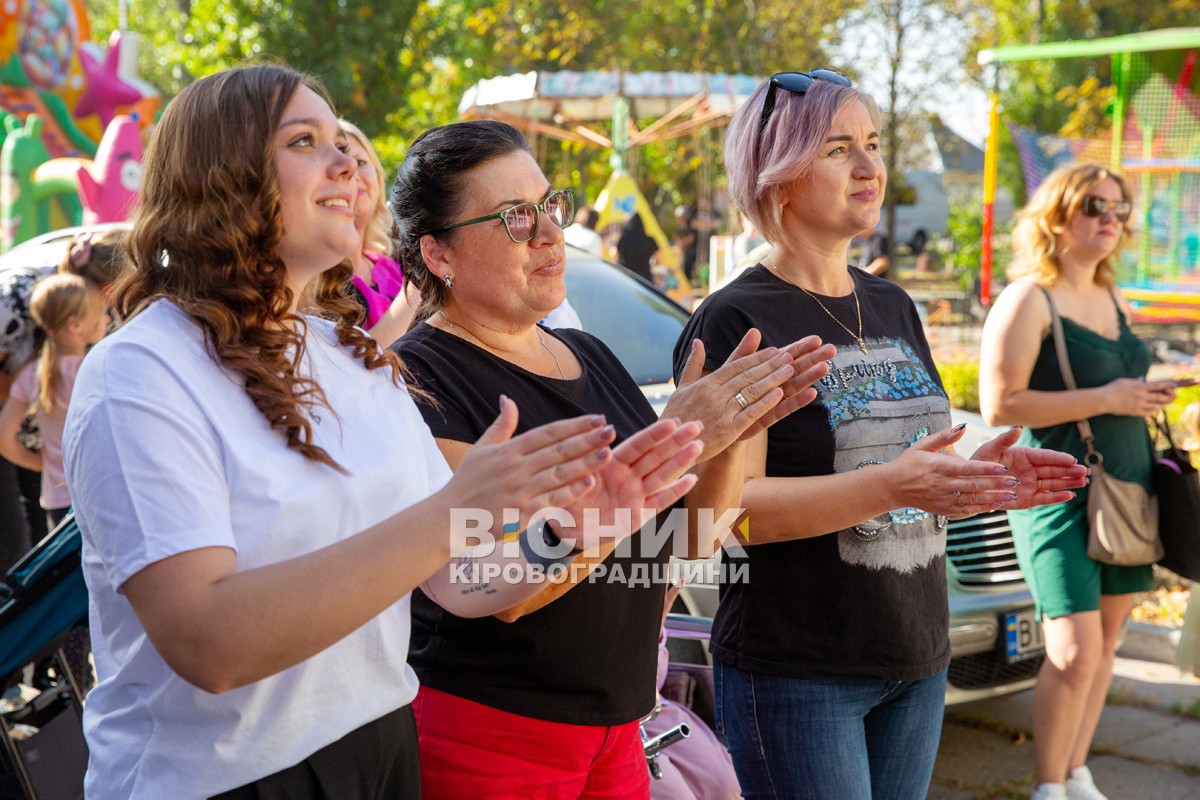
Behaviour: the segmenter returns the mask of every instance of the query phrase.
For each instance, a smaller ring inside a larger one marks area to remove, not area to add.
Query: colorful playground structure
[[[1200,323],[1200,68],[1200,28],[1179,28],[1098,39],[1001,47],[980,52],[979,63],[990,64],[1024,60],[1110,57],[1116,93],[1111,136],[1094,139],[1072,139],[1008,125],[1019,150],[1029,192],[1056,166],[1075,161],[1089,161],[1109,165],[1124,176],[1133,194],[1137,215],[1133,222],[1134,245],[1123,256],[1118,278],[1135,311],[1135,321],[1166,323]],[[991,226],[987,203],[995,188],[1000,111],[993,96],[985,169],[984,302],[988,302],[991,276]]]
[[[124,220],[134,205],[140,185],[143,139],[161,109],[161,96],[154,87],[136,77],[138,37],[128,32],[113,32],[106,50],[90,40],[92,32],[83,0],[5,0],[0,7],[0,253],[47,230],[76,224]]]

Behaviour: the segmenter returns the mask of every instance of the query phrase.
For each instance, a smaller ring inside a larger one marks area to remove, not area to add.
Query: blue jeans
[[[931,779],[942,725],[947,670],[924,679],[900,682],[872,679],[797,679],[747,672],[717,661],[714,665],[716,731],[729,749],[746,800],[924,800]]]

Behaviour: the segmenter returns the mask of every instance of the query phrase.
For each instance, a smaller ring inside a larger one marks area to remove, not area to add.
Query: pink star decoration
[[[87,78],[86,88],[77,101],[73,114],[78,120],[93,114],[98,116],[103,126],[107,127],[112,120],[117,106],[134,104],[143,97],[142,90],[125,82],[118,74],[120,55],[120,31],[114,31],[109,41],[109,47],[102,62],[95,57],[87,46],[80,47],[79,54],[81,66]]]

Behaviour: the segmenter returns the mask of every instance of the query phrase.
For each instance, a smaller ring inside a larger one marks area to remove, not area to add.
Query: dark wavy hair
[[[451,240],[458,230],[435,232],[456,221],[464,205],[468,183],[466,173],[491,159],[521,151],[532,153],[529,144],[519,130],[509,124],[492,120],[474,120],[437,127],[425,132],[414,141],[399,169],[391,195],[391,207],[397,223],[398,258],[406,281],[411,281],[420,292],[421,301],[412,325],[416,325],[444,307],[447,297],[445,284],[427,268],[421,252],[421,237],[429,233],[444,242]]]
[[[114,305],[127,320],[157,298],[168,298],[201,328],[211,353],[223,365],[244,376],[246,393],[273,428],[285,434],[287,446],[307,458],[346,472],[324,449],[314,444],[310,418],[318,405],[331,410],[322,387],[300,371],[308,329],[303,317],[290,311],[293,298],[278,251],[283,235],[279,185],[274,163],[273,137],[287,105],[301,86],[310,88],[334,107],[322,85],[314,78],[278,64],[242,66],[201,79],[185,88],[168,106],[156,128],[146,153],[140,203],[124,246],[129,265],[114,287]],[[334,322],[337,340],[369,369],[387,369],[399,385],[403,368],[396,354],[382,350],[355,325],[360,309],[337,288],[313,297],[323,315]],[[339,287],[352,277],[348,260],[332,268],[342,277],[329,285]]]

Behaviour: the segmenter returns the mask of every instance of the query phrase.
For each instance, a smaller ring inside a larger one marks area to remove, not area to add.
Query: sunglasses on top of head
[[[1130,218],[1132,211],[1132,204],[1126,200],[1108,200],[1095,195],[1085,195],[1082,201],[1080,209],[1085,216],[1092,217],[1101,217],[1110,211],[1120,222],[1124,223]]]
[[[427,233],[437,233],[494,219],[500,219],[503,223],[507,234],[514,243],[524,243],[533,239],[537,234],[542,213],[548,216],[558,227],[563,228],[570,224],[574,213],[572,189],[553,190],[539,203],[526,202],[511,206],[499,212],[458,222]]]
[[[763,130],[775,106],[777,89],[783,89],[803,96],[816,81],[823,81],[837,85],[848,87],[852,85],[850,79],[835,71],[821,68],[812,70],[808,73],[802,72],[783,72],[777,73],[770,78],[768,90],[765,96],[760,120],[759,133]]]

